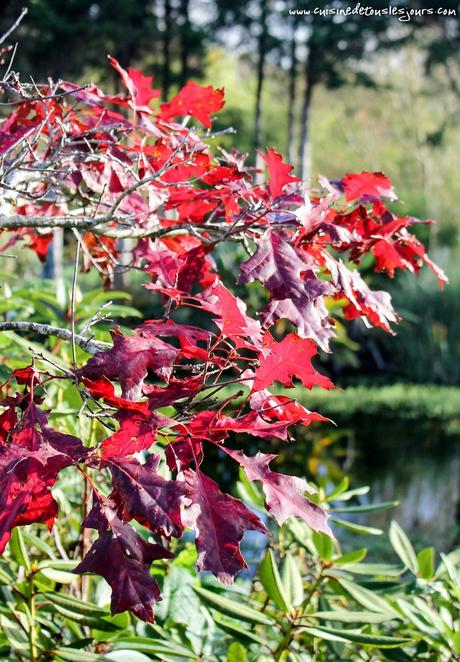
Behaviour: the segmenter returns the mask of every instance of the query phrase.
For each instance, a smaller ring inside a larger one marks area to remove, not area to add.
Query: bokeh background
[[[305,405],[331,417],[337,423],[310,430],[297,444],[281,449],[284,463],[299,474],[337,477],[345,471],[357,482],[370,483],[372,500],[400,499],[396,517],[413,538],[448,549],[460,540],[460,251],[459,223],[460,119],[460,6],[458,2],[310,2],[274,0],[103,0],[29,0],[28,13],[13,37],[17,42],[13,67],[40,82],[49,76],[84,82],[91,80],[108,90],[116,90],[118,78],[106,62],[109,52],[125,66],[135,66],[151,76],[167,99],[189,78],[225,88],[226,105],[215,127],[233,126],[235,133],[220,138],[222,148],[233,146],[254,158],[257,148],[270,145],[283,153],[301,176],[314,182],[319,173],[333,178],[364,170],[382,171],[392,178],[399,196],[398,211],[424,219],[436,219],[438,223],[420,225],[417,232],[429,246],[433,258],[445,268],[451,282],[443,293],[431,274],[394,278],[389,287],[403,319],[394,338],[352,323],[336,345],[333,357],[322,356],[324,366],[344,392],[302,394]],[[21,269],[31,288],[38,286],[37,276],[48,277],[50,289],[59,286],[60,273],[51,254],[43,274],[38,263],[23,262]],[[15,20],[24,2],[3,0],[0,10],[0,32]],[[146,315],[152,314],[150,301],[130,282],[121,284],[133,293],[133,305]],[[373,275],[371,262],[361,266],[373,287],[388,286],[380,275]],[[231,274],[233,255],[222,254],[220,266]],[[377,526],[396,515],[383,512]],[[392,10],[392,15],[377,15],[384,8]]]

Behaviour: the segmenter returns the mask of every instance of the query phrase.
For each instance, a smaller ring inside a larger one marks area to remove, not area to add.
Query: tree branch
[[[72,341],[72,333],[70,330],[57,327],[51,325],[32,322],[18,321],[12,322],[0,322],[0,332],[9,330],[23,332],[35,333],[46,336],[53,336],[68,341]],[[77,334],[73,336],[75,343],[81,347],[86,352],[90,354],[105,350],[111,347],[110,343],[94,340]]]

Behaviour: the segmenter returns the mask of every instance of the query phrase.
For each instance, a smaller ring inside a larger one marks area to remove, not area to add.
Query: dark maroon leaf
[[[255,514],[250,511],[244,503],[220,491],[217,484],[207,476],[197,467],[196,471],[187,468],[183,474],[188,489],[187,493],[190,503],[184,516],[184,523],[195,529],[197,535],[196,542],[198,553],[197,569],[212,572],[219,580],[226,584],[230,583],[238,572],[247,566],[240,552],[239,544],[246,530],[250,529],[257,530],[263,533],[268,533],[267,529]]]
[[[143,465],[136,460],[110,460],[108,463],[111,471],[113,491],[111,497],[119,507],[125,521],[133,518],[150,529],[158,535],[180,537],[184,531],[181,520],[181,499],[186,490],[180,482],[164,479],[157,471],[160,459],[159,455],[151,455]]]
[[[115,614],[128,610],[145,621],[152,622],[154,617],[154,604],[161,598],[157,581],[150,575],[149,568],[154,560],[173,557],[171,553],[160,545],[148,543],[139,536],[132,526],[124,523],[117,517],[113,508],[106,501],[101,504],[96,503],[85,524],[99,530],[99,536],[83,560],[73,571],[78,574],[93,573],[103,576],[112,589],[111,612]]]
[[[112,331],[113,346],[110,350],[98,352],[89,360],[85,366],[76,372],[78,376],[96,380],[102,377],[117,381],[121,384],[123,397],[131,401],[137,400],[141,397],[143,384],[149,369],[162,380],[167,382],[171,376],[174,363],[179,353],[177,349],[155,337],[147,337],[140,331],[137,335],[125,336],[117,328]]]

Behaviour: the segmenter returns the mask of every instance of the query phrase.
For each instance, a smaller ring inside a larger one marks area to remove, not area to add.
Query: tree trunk
[[[290,48],[290,63],[289,76],[288,99],[287,137],[287,154],[288,162],[295,165],[294,127],[296,95],[297,89],[297,61],[296,38],[296,27],[293,23],[292,30]]]
[[[257,79],[255,106],[254,144],[254,152],[261,146],[262,122],[262,95],[265,76],[265,61],[267,45],[267,38],[268,34],[267,25],[268,0],[261,0],[260,7],[260,31],[258,43]]]
[[[188,64],[190,41],[191,24],[189,14],[189,0],[181,0],[179,9],[179,13],[182,19],[180,45],[180,85],[181,87],[185,85],[189,77],[189,68]]]
[[[308,54],[305,67],[305,84],[301,118],[301,131],[299,155],[299,175],[303,181],[310,185],[311,175],[311,149],[310,130],[311,108],[314,86],[315,82],[312,75],[313,67],[313,54],[311,48]]]
[[[169,94],[171,67],[171,55],[170,51],[172,27],[172,11],[171,0],[164,0],[164,17],[163,48],[162,89],[163,99],[167,101]]]

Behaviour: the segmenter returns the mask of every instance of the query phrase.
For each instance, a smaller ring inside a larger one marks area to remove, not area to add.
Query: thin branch
[[[20,321],[0,322],[0,332],[9,330],[23,332],[35,333],[46,336],[52,336],[67,341],[72,341],[72,333],[70,330],[57,327],[51,325],[32,322]],[[93,355],[97,352],[102,351],[111,347],[109,343],[99,341],[76,334],[74,338],[75,343],[88,353]]]
[[[24,17],[28,12],[28,8],[23,8],[20,14],[16,20],[13,24],[0,38],[0,44],[1,44],[14,32],[21,22]]]
[[[71,302],[71,335],[72,355],[72,359],[74,370],[77,366],[76,351],[75,317],[76,299],[76,293],[78,273],[78,269],[80,254],[80,242],[77,238],[76,246],[73,277],[72,279]]]

